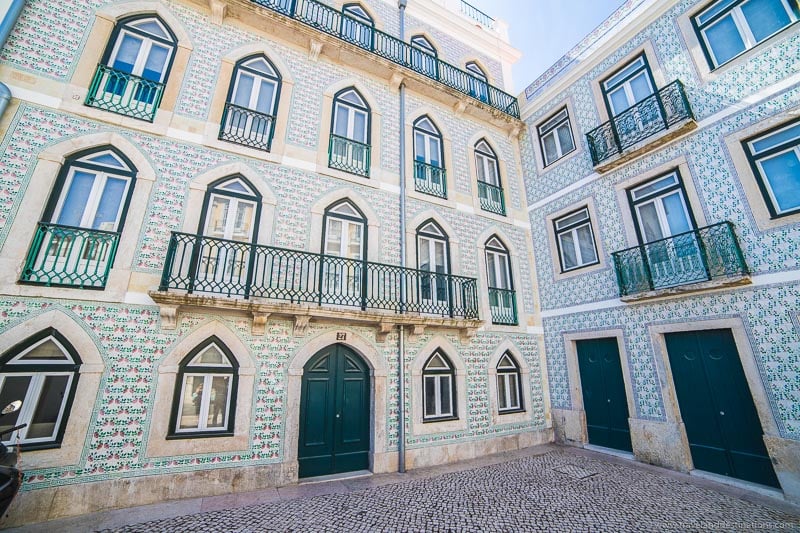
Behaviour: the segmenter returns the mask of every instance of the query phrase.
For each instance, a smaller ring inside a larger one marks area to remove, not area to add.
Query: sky
[[[523,57],[515,64],[513,72],[514,94],[519,93],[594,29],[622,4],[625,0],[468,0],[468,2],[493,18],[504,19],[509,25],[509,35],[511,44],[523,52]]]

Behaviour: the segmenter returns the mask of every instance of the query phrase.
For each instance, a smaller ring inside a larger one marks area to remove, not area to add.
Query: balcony
[[[313,307],[332,307],[331,317],[344,316],[342,308],[387,311],[395,315],[415,315],[440,319],[468,321],[470,329],[479,326],[477,283],[476,279],[378,263],[182,233],[172,232],[159,291],[163,292],[173,289],[196,295],[200,298],[217,297],[262,301],[277,300],[295,304],[309,304]],[[154,295],[155,300],[169,301],[162,296]],[[436,325],[443,325],[439,319]]]
[[[621,299],[632,300],[690,291],[702,290],[719,286],[749,283],[749,272],[731,222],[726,221],[714,225],[679,234],[668,238],[612,253]]]
[[[63,286],[90,289],[104,289],[115,255],[120,234],[114,232],[72,227],[40,222],[37,227],[20,279],[24,283],[52,286]]]
[[[502,188],[483,181],[478,180],[478,193],[481,209],[493,213],[504,216],[506,215],[504,197]]]
[[[370,159],[370,153],[371,149],[370,145],[366,144],[343,137],[331,134],[329,144],[329,167],[365,177],[369,177]]]
[[[515,291],[489,287],[488,292],[492,319],[492,323],[498,325],[518,325]]]
[[[495,19],[463,0],[460,0],[460,12],[466,16],[477,22],[482,26],[489,29],[495,29]]]
[[[603,124],[586,135],[592,160],[596,170],[601,172],[609,170],[655,147],[666,143],[684,132],[696,127],[693,114],[682,83],[676,80]],[[657,135],[668,130],[669,134]]]
[[[164,92],[164,84],[120,71],[104,65],[98,65],[97,69],[89,88],[85,104],[89,106],[138,119],[153,122]]]
[[[445,199],[447,198],[447,194],[446,173],[445,169],[435,165],[428,164],[422,161],[414,161],[415,191]]]
[[[399,39],[376,29],[315,0],[250,0],[254,4],[299,21],[320,31],[368,51],[424,76],[439,82],[461,93],[484,103],[512,117],[519,119],[520,115],[518,102],[515,97],[491,85],[471,74],[422,51]]]
[[[218,139],[265,151],[270,151],[274,130],[274,120],[273,116],[238,106],[231,103],[226,102]]]

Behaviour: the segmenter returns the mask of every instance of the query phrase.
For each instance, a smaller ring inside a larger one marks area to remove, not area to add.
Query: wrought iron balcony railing
[[[230,103],[226,103],[220,126],[219,139],[265,151],[270,151],[274,130],[274,116],[262,113]]]
[[[152,122],[159,107],[164,91],[164,84],[120,71],[104,65],[98,65],[96,72],[89,88],[85,104],[119,114],[147,121]]]
[[[661,289],[718,279],[749,275],[749,272],[731,222],[726,221],[714,225],[694,230],[624,250],[612,253],[619,289],[620,296],[624,296]]]
[[[504,216],[506,214],[503,188],[478,180],[478,192],[481,209],[490,212]]]
[[[683,84],[677,80],[644,99],[587,134],[587,138],[593,163],[597,165],[614,156],[622,153],[628,148],[684,120],[694,118]]]
[[[402,313],[418,313],[468,319],[478,319],[477,283],[475,279],[384,264],[182,233],[172,232],[159,291],[175,289],[196,293],[248,298],[259,297],[292,302],[386,310]],[[401,286],[405,291],[405,302],[401,298]]]
[[[494,29],[495,25],[495,19],[463,0],[461,0],[461,13],[473,19],[483,26],[490,29]]]
[[[426,163],[422,161],[414,161],[415,191],[441,198],[447,198],[446,172],[444,168]]]
[[[329,145],[329,167],[365,177],[369,177],[371,146],[351,139],[331,134]]]
[[[104,288],[117,250],[119,234],[114,232],[72,227],[40,222],[37,227],[21,276],[20,282],[53,286],[67,286],[83,288],[100,289]]]
[[[518,325],[515,291],[490,287],[488,290],[490,306],[493,324],[506,325]]]
[[[450,87],[464,94],[479,100],[500,111],[516,118],[520,117],[518,101],[515,97],[489,84],[477,77],[418,49],[403,41],[344,14],[334,8],[314,0],[250,0],[256,4],[302,22],[323,32],[348,42]],[[475,15],[479,16],[480,12],[475,9]]]

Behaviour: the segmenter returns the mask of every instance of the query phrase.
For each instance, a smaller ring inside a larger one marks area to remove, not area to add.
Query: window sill
[[[527,411],[523,408],[519,408],[517,409],[503,410],[498,412],[499,417],[500,416],[509,415],[515,414],[524,413]]]
[[[233,437],[235,433],[228,431],[223,432],[196,432],[176,434],[170,434],[165,437],[166,440],[181,440],[190,439],[205,438],[228,437]]]
[[[422,422],[423,424],[427,424],[441,422],[445,422],[450,421],[459,420],[459,417],[455,416],[451,416],[447,417],[427,418],[423,418]]]
[[[593,167],[596,172],[601,174],[617,168],[639,157],[655,150],[692,131],[697,128],[697,122],[692,118],[687,118],[670,127],[652,135],[629,147],[624,149],[622,152],[600,162]]]
[[[688,293],[705,291],[729,287],[748,285],[752,283],[750,276],[736,276],[736,277],[693,283],[665,288],[623,296],[619,299],[623,302],[629,303],[684,294]]]

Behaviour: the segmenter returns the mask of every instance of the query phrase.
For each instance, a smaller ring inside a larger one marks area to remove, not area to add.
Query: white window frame
[[[791,152],[800,160],[800,122],[796,121],[780,128],[758,136],[745,142],[748,158],[763,196],[768,205],[768,209],[772,218],[776,218],[799,213],[800,208],[782,209],[775,194],[772,184],[763,168],[763,161]],[[756,148],[758,143],[780,135],[785,132],[797,128],[797,135],[775,143],[761,149]],[[800,196],[800,190],[796,193]]]
[[[545,167],[549,166],[577,149],[575,139],[572,131],[570,118],[567,108],[565,107],[554,115],[537,127],[540,140],[540,146],[542,153],[542,159]],[[572,149],[565,151],[558,134],[559,130],[565,123],[572,143]],[[557,153],[555,159],[549,160],[545,146],[545,139],[551,136],[553,137]]]

